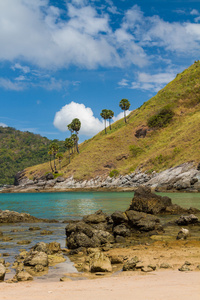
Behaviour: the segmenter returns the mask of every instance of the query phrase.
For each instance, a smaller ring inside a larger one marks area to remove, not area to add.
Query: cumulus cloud
[[[59,110],[55,115],[54,121],[53,123],[55,127],[62,131],[67,131],[67,125],[71,123],[71,122],[74,118],[78,118],[81,122],[81,127],[80,134],[88,136],[96,135],[99,131],[103,130],[104,126],[103,121],[100,121],[97,117],[96,119],[91,108],[87,107],[83,104],[80,104],[72,101],[71,103],[66,105]]]
[[[83,104],[77,103],[72,101],[72,102],[64,106],[59,110],[61,111],[56,112],[53,123],[56,128],[63,132],[68,130],[67,125],[71,123],[71,122],[74,118],[78,118],[81,122],[81,126],[80,135],[83,135],[91,137],[104,129],[104,121],[99,119],[95,117],[91,108],[87,107]],[[124,117],[124,112],[122,112],[112,118],[114,122]],[[127,115],[132,111],[126,111],[126,115]]]

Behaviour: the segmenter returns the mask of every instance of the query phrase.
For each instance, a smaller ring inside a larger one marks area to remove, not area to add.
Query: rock
[[[0,232],[0,236],[3,236],[3,232],[1,230]]]
[[[29,255],[25,258],[24,263],[25,266],[32,266],[41,265],[45,267],[48,266],[48,257],[46,253],[44,252],[31,251],[31,253],[29,253]]]
[[[101,211],[103,210],[100,210],[96,212],[93,214],[89,214],[91,215],[85,216],[83,217],[83,221],[86,223],[95,224],[103,222],[106,222],[107,215],[106,214]]]
[[[160,226],[160,222],[159,218],[150,214],[142,213],[144,212],[139,212],[131,210],[127,210],[126,214],[128,218],[130,227],[134,229],[138,229],[141,231],[149,231],[156,230],[159,226],[159,230],[161,229]]]
[[[8,241],[13,240],[13,238],[8,236],[3,236],[2,239],[3,242],[7,242]]]
[[[114,236],[110,233],[106,231],[100,230],[94,230],[94,236],[99,240],[101,244],[113,243],[114,241]]]
[[[35,222],[44,221],[41,219],[39,219],[26,213],[20,213],[12,211],[6,210],[4,211],[0,211],[0,223],[10,223],[27,222]]]
[[[127,223],[128,221],[128,219],[125,213],[123,212],[118,211],[114,212],[111,216],[111,217],[115,226],[123,223]]]
[[[50,266],[52,266],[59,263],[67,261],[66,260],[66,258],[61,254],[55,253],[57,254],[48,255],[48,261]]]
[[[34,231],[41,230],[41,228],[37,226],[38,227],[30,227],[29,229],[30,231]]]
[[[1,258],[0,259],[0,264],[6,265],[5,264],[5,259]]]
[[[31,241],[29,240],[20,240],[22,241],[18,241],[17,244],[22,245],[26,245],[31,243]]]
[[[168,269],[173,267],[171,266],[167,263],[162,263],[160,266],[161,269]]]
[[[181,266],[178,270],[183,272],[190,271],[191,271],[189,267],[188,266],[184,264],[184,265]]]
[[[177,237],[175,238],[178,240],[184,240],[188,238],[190,234],[189,230],[187,229],[182,228],[178,233]]]
[[[119,224],[121,225],[118,225],[113,228],[113,232],[114,236],[120,235],[119,236],[127,237],[131,235],[131,231],[123,224]]]
[[[200,162],[197,167],[197,170],[200,171]]]
[[[131,258],[124,263],[123,267],[123,271],[130,271],[130,270],[132,271],[136,269],[136,265],[139,261],[138,257],[136,256],[132,258]]]
[[[146,273],[154,271],[154,269],[150,266],[145,267],[141,268],[141,271]]]
[[[123,264],[124,261],[123,256],[119,255],[111,255],[109,257],[112,265],[113,264]]]
[[[115,238],[115,242],[118,243],[122,243],[122,244],[126,242],[126,240],[123,236],[117,235]]]
[[[90,272],[112,272],[112,268],[111,264],[110,259],[101,252],[97,252],[99,253],[95,253],[93,257],[91,258],[90,263]]]
[[[49,248],[48,249],[48,244],[47,244],[43,242],[41,242],[37,243],[34,247],[33,246],[31,250],[37,252],[43,252],[47,253]]]
[[[146,213],[155,214],[159,214],[165,211],[167,207],[172,205],[171,199],[167,197],[163,197],[152,193],[150,188],[144,186],[140,186],[135,192],[129,210],[133,210]]]
[[[17,272],[16,276],[15,276],[18,282],[19,281],[29,281],[33,280],[33,277],[26,271],[25,270]]]
[[[5,276],[6,272],[6,270],[5,266],[1,263],[0,264],[0,281],[4,281]]]
[[[43,230],[39,233],[42,235],[49,235],[53,234],[53,231],[47,230]]]
[[[64,182],[65,180],[65,178],[60,176],[58,178],[57,176],[56,182],[61,183],[59,182]]]
[[[46,180],[53,180],[54,179],[54,175],[52,173],[48,173],[46,176]]]
[[[148,127],[142,126],[142,127],[136,130],[135,137],[140,138],[145,138],[147,133],[150,129]]]
[[[67,239],[67,247],[70,249],[75,249],[81,247],[86,247],[84,248],[92,247],[96,247],[100,246],[100,241],[97,239],[88,237],[85,233],[81,232],[79,234],[79,232],[77,233],[72,233]]]
[[[191,215],[184,215],[180,216],[180,218],[174,222],[176,222],[176,224],[180,225],[184,225],[195,224],[199,223],[198,217],[197,217],[193,214],[189,214]]]
[[[56,242],[51,242],[50,244],[49,242],[48,248],[51,254],[52,253],[53,254],[58,252],[61,251],[60,243]]]

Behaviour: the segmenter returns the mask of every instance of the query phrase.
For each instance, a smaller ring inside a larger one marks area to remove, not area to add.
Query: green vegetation
[[[0,170],[1,168],[0,177],[0,185],[9,184],[14,184],[14,177],[17,172],[31,166],[49,161],[48,149],[52,141],[49,140],[45,137],[41,137],[40,135],[27,132],[22,132],[13,128],[9,127],[0,127]],[[53,141],[59,144],[60,152],[64,152],[64,143],[56,140]]]
[[[147,125],[152,128],[161,128],[167,126],[171,121],[174,115],[174,113],[170,107],[166,106],[167,107],[162,108],[158,113],[150,117],[147,122]]]
[[[117,177],[119,175],[119,171],[115,169],[113,169],[109,174],[109,175],[112,179],[112,177]]]
[[[139,108],[131,112],[127,117],[127,123],[122,119],[112,124],[112,130],[107,131],[107,135],[102,131],[95,136],[80,145],[80,154],[71,156],[71,163],[69,164],[67,152],[62,161],[62,169],[58,171],[63,173],[65,177],[74,176],[75,179],[83,180],[102,175],[108,176],[113,168],[123,175],[138,170],[150,172],[156,171],[157,172],[192,160],[197,166],[200,161],[200,140],[199,136],[200,120],[200,62],[198,61],[189,68],[180,74],[164,88],[158,92],[156,96],[147,101]],[[173,117],[169,123],[163,127],[153,128],[149,128],[147,122],[151,117],[156,115],[168,106],[173,112]],[[50,170],[49,162],[41,165],[32,167],[27,169],[27,176],[31,177],[34,173],[39,172],[41,175]],[[146,129],[146,133],[145,137],[137,138],[135,135],[139,129]],[[111,169],[107,167],[109,165]]]

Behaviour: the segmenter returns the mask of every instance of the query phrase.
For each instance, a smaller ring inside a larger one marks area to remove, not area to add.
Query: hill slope
[[[128,124],[125,124],[123,118],[112,125],[112,129],[105,135],[103,131],[80,145],[80,154],[74,154],[69,165],[67,154],[63,160],[60,171],[65,177],[73,175],[75,179],[86,179],[94,177],[98,175],[108,175],[114,168],[121,174],[127,174],[137,169],[145,170],[150,172],[163,170],[188,161],[193,161],[197,163],[200,161],[200,138],[199,134],[200,130],[200,62],[198,61],[181,73],[155,96],[145,103],[139,108],[131,113],[128,117]],[[159,127],[148,126],[148,121],[151,116],[155,116],[160,117],[159,113],[164,107],[168,111],[172,112],[172,118],[169,123]],[[50,171],[49,164],[45,164],[27,169],[27,174],[30,178],[36,173],[40,172],[40,174]],[[138,137],[138,133],[144,133],[144,137]]]
[[[0,127],[0,181],[0,185],[7,184],[14,184],[14,177],[17,172],[22,170],[27,167],[41,163],[49,161],[48,150],[51,141],[46,138],[39,135],[28,132],[22,132],[13,128],[9,127]],[[63,143],[61,141],[60,146],[62,147]]]

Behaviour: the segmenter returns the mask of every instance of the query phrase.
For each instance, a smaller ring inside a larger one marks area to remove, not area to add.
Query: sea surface
[[[66,224],[61,223],[66,220],[77,220],[82,218],[82,216],[93,213],[100,209],[104,212],[110,214],[117,210],[124,211],[128,208],[134,195],[133,192],[63,192],[59,193],[38,193],[0,194],[0,210],[10,210],[20,212],[25,212],[39,218],[55,219],[59,221],[59,223],[36,223],[32,224],[28,223],[6,224],[0,224],[0,229],[3,233],[3,236],[9,236],[12,240],[4,242],[1,238],[0,241],[0,254],[8,253],[9,257],[5,257],[6,262],[13,263],[15,257],[19,252],[20,249],[24,249],[28,250],[38,242],[43,241],[47,243],[54,241],[60,242],[61,247],[66,247],[65,230]],[[185,208],[194,207],[200,209],[200,193],[158,193],[169,197],[172,199],[172,203],[177,204]],[[76,270],[68,258],[66,258],[66,262],[59,264],[55,267],[50,268],[48,274],[37,278],[36,280],[47,280],[58,281],[61,276],[65,273],[77,272]],[[30,244],[26,245],[20,245],[16,243],[22,240],[30,240]],[[50,235],[41,235],[41,231],[45,229],[54,232]],[[14,274],[14,270],[10,268],[10,272],[6,276],[7,279],[12,278]],[[34,226],[39,226],[41,229],[34,231],[30,231],[29,228]]]

